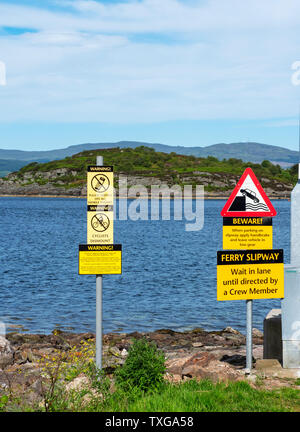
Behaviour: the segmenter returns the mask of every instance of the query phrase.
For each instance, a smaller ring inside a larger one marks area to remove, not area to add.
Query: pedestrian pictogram
[[[235,217],[240,216],[253,217],[271,217],[276,216],[277,213],[266,194],[251,168],[247,168],[240,179],[221,212],[222,217]]]

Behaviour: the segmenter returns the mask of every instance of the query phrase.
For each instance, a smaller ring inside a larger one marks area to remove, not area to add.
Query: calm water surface
[[[123,244],[123,275],[103,276],[103,332],[116,332],[147,331],[165,328],[181,331],[199,327],[209,330],[219,330],[227,326],[231,326],[245,333],[246,321],[246,301],[217,302],[216,297],[216,250],[222,250],[222,218],[219,213],[225,204],[224,200],[205,200],[205,227],[199,232],[185,232],[186,220],[180,221],[115,221],[115,243]],[[8,325],[18,325],[23,330],[38,333],[49,333],[55,328],[79,332],[95,330],[95,276],[78,276],[78,245],[86,242],[86,199],[40,198],[0,198],[0,258],[1,278],[0,301],[0,319]],[[272,200],[278,214],[273,220],[274,248],[284,248],[285,262],[289,263],[290,201]],[[280,300],[254,300],[253,305],[253,326],[263,329],[263,319],[271,308],[280,308]]]

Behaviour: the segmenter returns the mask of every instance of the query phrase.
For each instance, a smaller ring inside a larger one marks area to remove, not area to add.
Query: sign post
[[[246,324],[246,372],[249,374],[252,368],[252,349],[253,345],[252,340],[253,317],[253,301],[251,300],[246,300],[247,317]]]
[[[102,318],[103,313],[102,302],[102,294],[103,280],[103,276],[98,274],[96,277],[96,367],[102,371],[102,337],[103,333]],[[96,165],[103,165],[103,156],[97,156],[96,161]]]
[[[96,162],[96,166],[89,166],[87,174],[87,244],[79,245],[79,274],[84,275],[96,274],[96,365],[98,369],[102,370],[102,342],[103,330],[102,325],[103,319],[102,304],[103,274],[122,274],[122,245],[114,244],[113,239],[114,212],[113,211],[114,198],[113,187],[113,167],[109,166],[103,166],[103,156],[97,156]]]
[[[260,298],[284,298],[283,255],[283,250],[272,250],[273,245],[272,232],[272,219],[277,213],[263,189],[251,168],[247,168],[237,184],[221,212],[223,219],[223,248],[231,251],[229,252],[219,251],[217,267],[217,300],[246,300],[247,317],[246,330],[246,371],[250,373],[252,366],[252,345],[253,299]]]

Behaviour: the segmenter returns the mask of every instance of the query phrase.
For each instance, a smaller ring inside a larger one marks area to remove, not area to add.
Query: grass
[[[116,394],[101,409],[116,412],[228,412],[283,412],[300,411],[300,407],[299,390],[285,388],[271,391],[254,389],[245,381],[215,384],[208,380],[192,380],[179,384],[174,384],[166,383],[155,393],[135,395],[131,400]]]

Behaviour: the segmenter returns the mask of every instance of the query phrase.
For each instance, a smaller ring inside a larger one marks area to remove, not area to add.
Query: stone
[[[11,346],[10,342],[3,336],[0,336],[0,369],[3,369],[8,366],[12,364],[13,364],[14,358],[14,351]]]
[[[203,346],[204,344],[201,342],[196,342],[192,343],[192,345],[194,348],[198,348]]]
[[[257,360],[255,368],[256,370],[275,369],[280,369],[282,368],[281,365],[277,359],[260,359],[262,360]]]
[[[126,357],[128,354],[128,352],[124,347],[121,352],[121,356],[124,357]]]
[[[12,353],[13,351],[11,347],[10,343],[4,336],[0,336],[0,355],[3,355]]]
[[[108,351],[108,353],[116,357],[120,357],[121,355],[121,354],[120,350],[116,347],[110,347]]]
[[[167,372],[164,376],[164,379],[169,382],[172,383],[178,383],[182,381],[182,375],[180,374],[171,374]]]
[[[213,353],[204,351],[205,352],[198,352],[193,355],[183,356],[179,358],[174,358],[166,360],[167,374],[167,379],[174,382],[178,382],[180,375],[182,380],[193,378],[206,378],[211,379],[215,382],[219,381],[238,380],[242,378],[241,371],[238,370],[230,365],[218,360],[217,356]]]
[[[221,359],[221,361],[225,362],[231,365],[243,367],[247,366],[246,365],[246,358],[244,355],[236,354],[234,355],[224,355]]]
[[[183,377],[196,378],[205,379],[209,379],[214,382],[234,380],[238,380],[242,378],[241,372],[235,369],[227,364],[216,359],[214,355],[206,353],[202,353],[206,355],[194,359],[183,368],[182,373]]]
[[[259,329],[253,328],[252,331],[252,336],[258,338],[263,338],[264,334]]]
[[[67,392],[72,391],[78,391],[83,390],[88,388],[90,384],[88,377],[82,374],[79,375],[79,376],[74,379],[69,383],[66,386],[66,390]]]
[[[226,333],[230,333],[238,335],[240,335],[240,332],[236,330],[231,327],[227,327],[223,329],[222,332],[223,334],[223,332]]]
[[[171,373],[169,374],[180,375],[181,377],[182,373],[182,369],[185,363],[189,360],[191,356],[189,355],[187,356],[179,357],[171,359],[166,360],[165,364],[166,366],[167,372]]]

